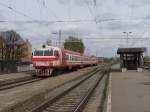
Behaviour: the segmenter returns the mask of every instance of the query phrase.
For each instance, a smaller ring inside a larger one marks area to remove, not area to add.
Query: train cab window
[[[34,56],[43,56],[43,51],[41,50],[35,50],[34,52]]]
[[[44,56],[53,56],[53,50],[45,50],[44,52]]]
[[[59,56],[59,52],[58,51],[54,51],[54,56],[58,56],[57,57]]]

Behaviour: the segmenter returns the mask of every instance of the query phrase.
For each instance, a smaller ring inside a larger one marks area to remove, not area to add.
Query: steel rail
[[[30,79],[22,80],[18,81],[5,84],[1,85],[0,86],[0,91],[4,90],[9,89],[20,86],[30,83],[42,80],[42,78],[33,78],[31,77]]]
[[[95,89],[103,78],[104,76],[107,72],[108,71],[104,71],[104,73],[102,75],[94,85],[87,93],[85,97],[83,97],[83,98],[79,104],[73,112],[81,112],[81,111],[84,107],[88,101],[88,100],[94,91]]]
[[[44,102],[40,105],[30,111],[31,112],[40,112],[47,108],[50,104],[53,104],[60,99],[63,98],[64,95],[66,95],[71,91],[83,83],[85,83],[83,82],[89,79],[98,72],[100,72],[100,69],[99,71],[95,71],[95,72],[89,75],[80,81],[76,84],[74,85],[70,88],[66,90],[59,95],[51,99],[49,99]],[[86,96],[86,97],[83,98],[82,103],[81,101],[79,105],[77,105],[77,106],[75,110],[77,110],[73,112],[76,112],[80,110],[83,105],[87,100],[87,99],[94,90],[96,88],[96,86],[98,83],[102,78],[105,73],[103,73],[103,75],[99,79],[95,85],[94,83],[95,87],[95,88],[91,87],[93,88],[90,88],[90,90]]]
[[[34,82],[39,81],[44,79],[42,78],[37,78],[33,77],[35,78],[31,77],[27,77],[27,78],[15,81],[12,82],[12,81],[8,83],[6,83],[0,84],[0,91],[13,88],[14,87],[20,86],[23,85]],[[86,75],[85,73],[84,75],[76,78],[68,81],[51,89],[51,91],[57,88],[66,84],[70,82],[81,78],[85,75]],[[93,70],[87,73],[91,73],[97,71],[97,68]]]

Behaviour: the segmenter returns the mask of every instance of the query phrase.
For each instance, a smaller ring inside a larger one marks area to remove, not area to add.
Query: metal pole
[[[127,34],[127,43],[126,44],[128,48],[128,32]]]
[[[141,48],[143,46],[144,48],[143,44],[143,41],[141,39]]]
[[[127,35],[126,42],[126,47],[128,47],[128,40],[129,34],[133,33],[131,32],[122,32]]]
[[[59,46],[61,49],[61,30],[59,30]]]

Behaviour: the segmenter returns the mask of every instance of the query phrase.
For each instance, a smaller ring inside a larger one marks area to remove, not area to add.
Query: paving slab
[[[146,70],[143,70],[143,72],[132,71],[128,71],[123,73],[118,71],[119,72],[113,72],[111,73],[112,77],[111,82],[111,108],[112,112],[150,112],[150,71]]]

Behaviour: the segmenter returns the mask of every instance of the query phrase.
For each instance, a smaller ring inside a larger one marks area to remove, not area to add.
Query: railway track
[[[93,74],[90,75],[73,86],[67,90],[65,91],[61,94],[52,99],[49,99],[44,102],[40,105],[32,110],[30,111],[33,112],[77,112],[82,111],[82,110],[88,101],[88,100],[95,89],[104,77],[107,73],[108,75],[108,70],[103,70],[105,71],[97,71]]]
[[[6,72],[4,73],[0,73],[0,75],[12,74],[17,73],[30,73],[30,71],[22,71],[20,72],[12,72],[8,73]]]
[[[13,88],[14,87],[20,86],[23,85],[34,82],[42,80],[42,78],[28,77],[30,78],[26,78],[21,80],[14,81],[7,83],[1,84],[0,87],[0,91]]]
[[[14,81],[13,80],[9,82],[7,82],[0,84],[0,91],[13,88],[14,87],[20,86],[23,85],[34,82],[39,81],[45,79],[45,78],[34,77],[30,76],[32,77],[26,77],[26,78]],[[74,79],[63,84],[64,86],[64,84],[69,83],[74,80],[76,80],[80,78],[83,78],[81,77],[83,76],[79,77],[76,79]],[[97,71],[95,68],[95,71],[90,71],[94,73]],[[63,85],[59,85],[59,86],[55,88],[57,88]],[[53,89],[55,89],[54,87]]]
[[[142,68],[149,70],[150,70],[150,66],[143,66]]]

